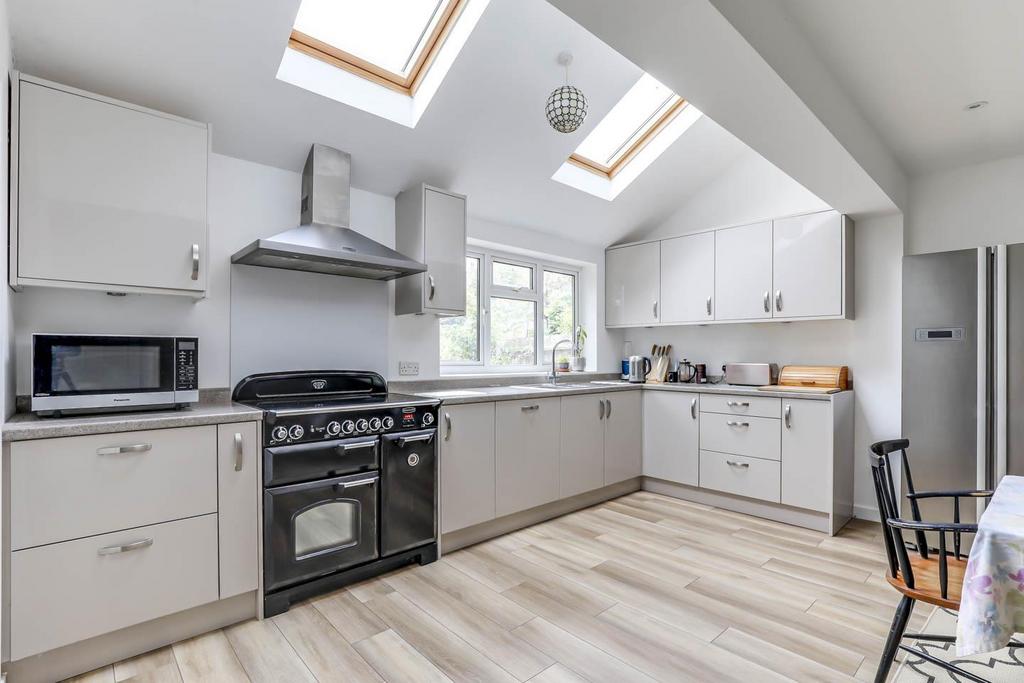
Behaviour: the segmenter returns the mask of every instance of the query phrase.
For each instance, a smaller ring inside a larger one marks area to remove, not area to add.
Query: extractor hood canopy
[[[426,266],[351,229],[350,224],[350,182],[351,158],[349,154],[320,144],[313,144],[303,170],[300,226],[253,242],[232,255],[231,263],[381,280],[389,280],[426,271]]]

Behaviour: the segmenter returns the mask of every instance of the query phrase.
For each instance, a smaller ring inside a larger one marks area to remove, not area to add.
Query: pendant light
[[[568,83],[568,69],[573,60],[572,52],[564,51],[558,55],[558,63],[565,68],[566,84],[555,89],[550,95],[547,101],[546,114],[549,124],[557,131],[563,133],[571,133],[577,130],[584,122],[587,112],[587,101],[582,91]]]

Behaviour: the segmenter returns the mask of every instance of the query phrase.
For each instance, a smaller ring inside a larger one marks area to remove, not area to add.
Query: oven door
[[[266,489],[264,495],[264,550],[265,590],[269,591],[376,559],[379,555],[377,521],[379,473],[372,472]]]
[[[174,337],[34,334],[32,338],[32,401],[34,410],[70,410],[82,408],[129,406],[133,404],[175,403],[175,358]]]

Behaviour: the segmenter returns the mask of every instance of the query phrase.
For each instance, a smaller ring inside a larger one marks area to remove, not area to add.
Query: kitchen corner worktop
[[[7,420],[2,426],[2,438],[3,442],[156,429],[194,426],[258,420],[262,419],[262,411],[248,406],[231,402],[226,391],[202,391],[199,403],[184,409],[129,412],[59,417],[40,417],[30,412],[19,412]]]
[[[696,393],[710,393],[828,401],[833,394],[778,390],[763,390],[750,386],[718,384],[631,384],[624,381],[601,381],[579,382],[566,381],[557,385],[545,384],[527,384],[519,385],[444,389],[442,380],[437,383],[438,388],[427,391],[417,391],[417,395],[441,399],[444,404],[449,405],[512,400],[528,400],[542,398],[636,390],[670,391]]]

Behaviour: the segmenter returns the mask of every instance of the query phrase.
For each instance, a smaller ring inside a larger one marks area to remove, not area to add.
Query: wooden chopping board
[[[800,393],[817,394],[828,394],[841,392],[842,389],[835,387],[821,387],[799,386],[773,385],[759,386],[757,390],[766,391],[774,391]]]

